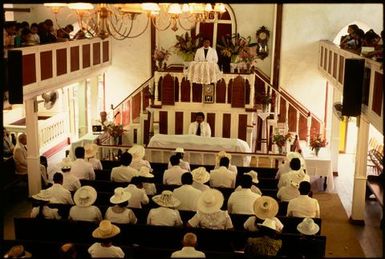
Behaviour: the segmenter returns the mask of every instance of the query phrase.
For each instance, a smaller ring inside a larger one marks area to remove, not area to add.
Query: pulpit
[[[190,63],[189,67],[185,72],[185,74],[190,82],[200,84],[210,84],[215,83],[223,77],[223,73],[221,72],[217,63],[209,62],[196,62],[194,61]]]

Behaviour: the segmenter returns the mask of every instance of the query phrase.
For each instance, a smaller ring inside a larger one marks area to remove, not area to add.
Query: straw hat
[[[292,179],[297,182],[300,182],[305,178],[306,174],[302,169],[301,169],[297,171],[290,171],[293,172],[293,177]]]
[[[152,198],[153,201],[160,206],[165,207],[173,208],[178,207],[181,203],[178,199],[174,197],[173,192],[168,190],[164,190],[160,195],[156,195],[153,197]]]
[[[209,214],[212,213],[216,212],[220,210],[223,204],[224,200],[223,194],[218,190],[214,189],[208,189],[210,190],[203,191],[197,202],[197,210],[201,212]]]
[[[142,166],[139,171],[138,174],[139,176],[147,178],[153,178],[154,176],[154,175],[150,173],[150,168],[146,167],[147,166]]]
[[[132,155],[133,159],[142,159],[145,155],[145,148],[143,146],[139,145],[135,145],[133,146],[127,151]]]
[[[256,224],[260,226],[261,227],[265,227],[271,229],[275,231],[277,231],[276,226],[276,221],[271,218],[267,218],[262,222],[264,223],[258,223]]]
[[[257,217],[261,219],[272,218],[276,216],[278,212],[279,207],[278,203],[274,198],[267,196],[260,196],[262,197],[256,199],[254,203],[254,212]]]
[[[175,149],[175,153],[184,153],[184,149],[182,147],[178,147]]]
[[[111,223],[111,221],[107,220],[103,220],[99,223],[99,227],[95,229],[92,233],[92,236],[95,238],[105,239],[114,237],[115,236],[120,233],[120,228],[117,226]]]
[[[23,245],[14,245],[4,256],[4,258],[31,258],[32,256],[33,255],[29,252],[25,250]]]
[[[61,164],[61,168],[62,170],[71,169],[72,163],[70,158],[68,157],[66,157],[62,159]]]
[[[125,189],[121,187],[117,187],[119,188],[115,188],[114,193],[114,195],[110,198],[110,202],[114,204],[119,204],[128,201],[131,197],[131,193],[125,191]]]
[[[253,183],[258,184],[259,182],[258,177],[258,173],[253,170],[250,171],[246,173],[243,174],[248,175],[250,175],[252,177],[252,181]]]
[[[96,200],[97,196],[97,192],[96,191],[93,187],[89,186],[82,186],[75,192],[74,197],[74,201],[77,206],[82,207],[88,207],[92,205]]]
[[[291,186],[297,189],[299,188],[299,182],[291,180],[290,182],[290,186]]]
[[[32,198],[36,200],[42,201],[46,201],[48,202],[53,197],[48,193],[50,192],[46,190],[48,189],[44,189],[42,190],[38,193],[34,195],[32,195]]]
[[[230,161],[232,156],[230,155],[232,154],[229,154],[224,151],[221,151],[217,153],[216,158],[216,164],[218,164],[219,166],[220,160],[222,157],[227,157]]]
[[[315,235],[319,230],[319,226],[315,223],[313,219],[311,218],[305,217],[302,222],[297,225],[297,230],[301,233],[307,235]]]
[[[97,152],[98,148],[98,146],[97,145],[92,143],[93,144],[87,143],[89,144],[86,144],[84,148],[85,150],[85,158],[90,158],[95,156]]]
[[[210,175],[207,171],[205,167],[199,167],[195,169],[191,171],[191,173],[193,177],[193,180],[196,182],[203,184],[209,181],[210,177]]]
[[[290,163],[291,159],[295,158],[299,158],[300,160],[301,155],[297,152],[288,152],[286,156],[287,159]]]

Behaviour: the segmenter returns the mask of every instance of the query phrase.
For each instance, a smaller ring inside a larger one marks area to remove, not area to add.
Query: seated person
[[[219,164],[221,166],[217,169],[211,170],[210,175],[210,186],[213,187],[235,188],[235,184],[236,178],[234,173],[228,169],[229,163],[229,159],[226,157],[222,157]]]
[[[95,173],[93,168],[91,164],[86,161],[85,160],[85,150],[84,148],[80,146],[75,148],[75,154],[76,160],[72,163],[71,170],[71,174],[75,176],[79,179],[95,180]]]
[[[172,166],[171,168],[164,171],[163,178],[163,184],[170,185],[182,185],[181,178],[182,174],[186,173],[185,169],[182,169],[179,164],[179,157],[175,155],[172,155],[170,158],[170,162]]]
[[[18,142],[15,147],[13,152],[13,156],[15,161],[16,169],[16,174],[24,176],[27,178],[28,169],[27,166],[27,146],[26,148],[27,142],[27,136],[25,133],[21,133],[18,137]]]
[[[70,173],[71,169],[72,163],[68,157],[67,157],[63,159],[60,164],[61,168],[61,171],[63,175],[63,184],[62,184],[64,188],[71,192],[74,192],[81,187],[81,184],[79,179]]]
[[[151,169],[145,166],[142,166],[138,173],[139,177],[141,177],[141,178],[143,182],[143,189],[144,189],[146,194],[149,195],[153,195],[157,193],[156,187],[155,183],[147,182],[148,179],[153,178],[154,178],[154,175],[149,171],[153,169]]]
[[[3,156],[6,157],[11,157],[13,155],[13,151],[15,147],[14,146],[9,136],[9,134],[5,128],[4,127],[3,134]]]
[[[13,245],[10,250],[5,254],[3,258],[32,258],[32,254],[29,252],[25,250],[23,245]]]
[[[182,203],[176,208],[179,210],[183,210],[196,211],[197,209],[197,202],[202,192],[196,188],[192,187],[192,183],[193,181],[191,172],[187,172],[182,175],[181,180],[183,185],[180,187],[173,190],[174,197],[175,197]]]
[[[108,208],[105,214],[105,219],[109,220],[113,223],[122,224],[134,224],[138,221],[135,215],[131,209],[127,208],[128,204],[128,200],[129,201],[131,197],[131,193],[125,191],[123,187],[119,187],[114,190],[114,195],[110,198],[110,202],[115,205],[113,206]]]
[[[177,147],[175,151],[175,155],[179,157],[180,161],[179,159],[180,163],[179,164],[181,168],[186,170],[187,171],[191,171],[189,162],[183,160],[184,154],[184,149],[180,147]],[[172,166],[170,162],[168,164],[168,168],[169,170]]]
[[[340,42],[340,47],[343,48],[347,48],[348,42],[353,40],[353,33],[357,31],[359,28],[356,24],[352,24],[350,25],[349,25],[347,30],[348,34],[341,37]]]
[[[189,232],[184,235],[182,243],[183,247],[182,249],[172,253],[170,258],[205,258],[205,254],[202,252],[195,249],[195,248],[197,244],[197,236],[193,233]]]
[[[192,186],[197,189],[203,191],[210,189],[211,188],[207,185],[206,184],[210,179],[210,174],[207,172],[205,167],[198,167],[191,172],[193,179],[193,181]]]
[[[111,173],[111,181],[116,182],[130,182],[132,178],[133,177],[138,175],[138,171],[132,167],[130,166],[132,159],[131,153],[125,152],[120,156],[120,160],[121,166],[112,168]]]
[[[152,171],[150,163],[147,160],[143,159],[145,155],[145,149],[143,146],[139,145],[133,145],[128,151],[132,156],[132,161],[130,165],[130,166],[139,171],[143,165],[147,167]]]
[[[198,200],[197,207],[197,213],[187,222],[187,227],[196,227],[214,229],[233,229],[232,221],[227,211],[225,210],[221,210],[224,200],[223,194],[219,191],[215,189],[211,189],[204,191]]]
[[[205,61],[216,63],[218,62],[218,56],[216,51],[214,48],[210,47],[211,42],[207,39],[206,38],[203,42],[203,46],[198,49],[197,50],[194,57],[194,61],[200,62]]]
[[[291,181],[298,182],[298,183],[304,181],[310,182],[310,176],[306,174],[302,168],[301,167],[301,163],[299,158],[292,158],[290,162],[290,167],[291,171],[283,175],[279,178],[278,186],[276,186],[280,189],[284,186],[289,186],[291,182]]]
[[[133,208],[142,208],[142,204],[144,205],[149,203],[149,198],[146,193],[146,192],[143,188],[141,177],[133,177],[130,184],[125,188],[125,191],[131,194],[131,197],[128,202],[128,207]]]
[[[298,189],[299,187],[299,183],[292,180],[291,181],[290,185],[281,187],[278,191],[277,194],[277,198],[281,200],[283,202],[288,202],[293,199],[299,196],[300,194]]]
[[[29,39],[30,44],[31,44],[35,45],[40,44],[40,39],[38,33],[38,24],[34,23],[32,23],[30,27],[31,33],[31,35]]]
[[[85,152],[85,161],[90,162],[94,170],[102,170],[103,168],[101,162],[96,156],[98,148],[99,147],[95,144],[87,144],[84,146]]]
[[[98,207],[94,206],[93,205],[96,200],[97,196],[97,192],[93,187],[89,186],[83,186],[77,190],[74,195],[74,201],[76,205],[71,207],[69,214],[69,219],[76,220],[87,221],[91,221],[98,222],[102,220],[102,216],[101,212]]]
[[[245,221],[243,227],[244,225],[245,230],[250,231],[256,231],[259,229],[259,225],[258,221],[260,220],[271,219],[275,222],[275,230],[279,232],[282,232],[283,227],[284,227],[280,220],[275,216],[278,214],[279,206],[278,202],[273,198],[268,196],[262,196],[256,200],[253,205],[253,209],[255,216],[251,216]]]
[[[216,156],[216,161],[215,168],[213,169],[218,169],[220,167],[219,163],[222,157],[226,157],[228,158],[230,162],[229,163],[228,169],[233,172],[234,172],[236,178],[237,174],[237,168],[236,166],[231,164],[231,160],[232,156],[224,151],[220,151]]]
[[[180,205],[180,201],[174,197],[173,193],[168,190],[164,190],[161,195],[156,195],[151,199],[160,207],[154,208],[150,210],[147,219],[147,224],[151,225],[166,226],[182,226],[183,224],[178,210],[174,209]]]
[[[262,193],[260,189],[256,186],[259,182],[258,177],[258,173],[253,170],[248,171],[250,172],[244,173],[244,175],[248,175],[251,176],[252,180],[252,184],[250,188],[252,192],[256,193],[257,194],[262,195]],[[236,191],[243,189],[241,188],[243,187],[239,185],[235,190]]]
[[[303,217],[320,218],[320,209],[318,201],[316,199],[309,197],[310,189],[311,191],[311,186],[309,182],[305,181],[304,181],[300,183],[299,188],[300,196],[289,201],[287,209],[287,216],[299,217]]]
[[[191,135],[195,135],[205,137],[211,137],[211,130],[210,125],[206,122],[204,121],[205,117],[204,113],[202,112],[197,112],[195,122],[192,122],[189,126],[188,134]]]
[[[253,206],[256,199],[260,198],[262,196],[251,191],[252,181],[252,180],[251,176],[245,174],[241,176],[241,180],[240,182],[241,186],[241,190],[236,190],[230,195],[228,200],[227,209],[230,214],[244,214],[249,215],[254,214]]]
[[[51,198],[50,202],[52,203],[65,204],[74,204],[70,191],[63,187],[63,174],[59,172],[58,172],[56,173],[55,173],[53,178],[54,184],[46,190],[50,194]]]
[[[41,190],[38,194],[32,195],[33,201],[33,207],[30,215],[32,219],[33,218],[37,218],[54,219],[61,219],[61,217],[58,212],[58,210],[56,207],[55,209],[49,208],[48,204],[50,203],[51,198],[52,198],[47,190]]]
[[[77,248],[74,243],[66,243],[62,245],[59,250],[59,258],[62,259],[74,259],[78,258],[78,253]]]
[[[44,189],[50,186],[49,179],[47,171],[48,167],[48,161],[46,157],[44,156],[40,156],[40,165],[41,179],[42,189]]]
[[[92,236],[100,242],[96,242],[88,248],[88,252],[92,258],[124,258],[125,254],[121,248],[116,246],[112,246],[112,238],[120,233],[120,228],[112,223],[108,220],[102,220],[99,225],[99,227],[92,232]]]
[[[318,233],[320,228],[319,228],[318,224],[316,224],[312,218],[307,217],[305,218],[304,218],[302,222],[297,225],[297,229],[301,234],[310,236],[315,235]]]

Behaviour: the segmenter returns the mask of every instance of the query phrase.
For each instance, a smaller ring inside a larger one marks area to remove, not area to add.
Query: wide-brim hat
[[[33,255],[29,252],[25,250],[23,245],[14,245],[4,256],[4,258],[31,258],[32,256]]]
[[[82,207],[88,207],[92,205],[96,200],[97,196],[97,192],[96,191],[93,187],[89,186],[82,186],[75,192],[74,197],[74,201],[77,206]]]
[[[62,170],[65,169],[63,170],[67,169],[71,169],[72,165],[72,162],[70,158],[68,157],[64,157],[66,158],[63,158],[60,165],[61,165],[61,168]]]
[[[39,201],[43,201],[48,202],[50,201],[52,197],[49,192],[45,189],[43,190],[42,190],[38,193],[34,195],[32,195],[32,198]]]
[[[210,175],[207,171],[205,167],[199,167],[195,169],[191,171],[191,173],[193,177],[193,180],[196,182],[203,184],[209,181],[210,179]]]
[[[296,158],[300,159],[301,155],[300,153],[296,152],[288,152],[286,156],[287,159],[290,163],[291,159]]]
[[[156,195],[152,197],[152,200],[157,204],[162,207],[166,207],[173,208],[178,207],[181,203],[178,199],[174,197],[173,192],[168,190],[164,190],[160,195]]]
[[[95,229],[92,233],[92,236],[95,238],[104,239],[111,238],[115,236],[120,233],[120,228],[117,226],[111,223],[111,221],[107,220],[103,220],[99,223],[99,227]]]
[[[279,207],[278,203],[274,198],[267,196],[260,196],[262,197],[256,199],[254,203],[254,212],[257,217],[261,219],[272,218],[276,216],[278,212]]]
[[[121,187],[117,187],[119,188],[115,188],[114,193],[114,195],[110,198],[110,202],[114,204],[119,204],[128,201],[131,197],[132,196],[130,192],[125,191],[125,189]]]
[[[253,183],[258,184],[259,182],[258,177],[258,173],[253,170],[250,171],[246,173],[243,174],[248,175],[250,175],[252,177],[252,181]]]
[[[305,170],[300,169],[300,170],[295,171],[291,171],[293,172],[293,176],[292,180],[298,182],[300,182],[305,178],[306,174],[304,171]]]
[[[294,188],[298,189],[299,187],[299,182],[297,181],[291,180],[290,182],[290,186],[292,186]]]
[[[135,145],[131,147],[128,151],[133,157],[133,159],[140,159],[144,157],[145,155],[145,148],[143,146],[139,145]]]
[[[257,225],[261,227],[265,227],[275,231],[277,231],[276,226],[276,221],[271,218],[267,218],[262,222],[264,223],[257,223]]]
[[[85,158],[95,157],[94,156],[96,155],[98,148],[97,144],[89,143],[84,146],[85,152]]]
[[[220,211],[224,201],[224,197],[222,193],[218,190],[214,189],[209,189],[207,190],[202,192],[202,193],[198,200],[197,205],[197,210],[201,212],[209,214],[215,212]]]
[[[154,176],[154,175],[150,173],[150,168],[146,167],[147,166],[142,166],[139,171],[138,174],[139,176],[147,178],[153,178]]]
[[[219,164],[220,160],[222,157],[227,157],[230,161],[232,156],[231,155],[231,154],[226,153],[226,151],[221,151],[217,153],[216,158],[216,163]]]
[[[175,149],[175,153],[184,153],[184,149],[182,147],[178,147]]]
[[[311,218],[305,217],[302,222],[297,225],[297,230],[301,233],[307,235],[314,235],[318,232],[320,228],[319,228],[318,224],[316,224],[312,218]]]

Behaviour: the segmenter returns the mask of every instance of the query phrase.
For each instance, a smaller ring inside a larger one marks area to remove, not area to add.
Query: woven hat
[[[292,179],[297,182],[300,182],[305,178],[306,174],[302,169],[301,169],[297,171],[290,171],[293,172],[293,177]]]
[[[222,206],[224,201],[224,197],[222,193],[218,190],[214,189],[208,189],[210,190],[203,191],[197,202],[197,210],[201,212],[209,214],[212,213],[216,212],[220,210]]]
[[[84,148],[85,150],[85,158],[95,157],[94,156],[96,155],[98,148],[98,146],[97,145],[92,143],[93,144],[87,143],[89,144],[86,144]]]
[[[291,186],[297,189],[299,188],[299,182],[291,180],[290,182],[290,186]]]
[[[256,199],[254,203],[254,212],[257,217],[261,219],[272,218],[276,216],[278,212],[279,207],[278,203],[274,198],[267,196],[260,196],[262,197]]]
[[[82,207],[88,207],[92,205],[96,200],[97,196],[97,192],[96,191],[93,187],[89,186],[82,186],[75,192],[74,197],[74,201],[77,206]]]
[[[43,201],[51,201],[49,200],[53,197],[48,193],[50,192],[46,190],[48,189],[44,189],[42,190],[38,193],[34,195],[32,195],[32,198],[36,200]]]
[[[223,157],[227,157],[230,161],[232,156],[230,155],[232,154],[229,154],[224,151],[221,151],[217,153],[216,158],[216,164],[219,165],[220,161],[220,159]]]
[[[150,173],[150,168],[146,167],[147,166],[142,166],[139,171],[138,174],[139,176],[147,178],[153,178],[154,176],[154,175]]]
[[[33,255],[29,252],[25,250],[23,245],[14,245],[4,256],[4,258],[31,258],[32,256]]]
[[[307,235],[315,235],[319,230],[319,226],[315,223],[313,219],[311,218],[305,217],[302,222],[297,225],[297,230],[301,233]]]
[[[209,181],[210,177],[210,175],[207,171],[205,167],[199,167],[195,169],[191,171],[191,173],[193,177],[193,180],[196,182],[203,184]]]
[[[184,153],[184,149],[182,147],[178,147],[175,149],[175,153]]]
[[[103,220],[99,223],[99,227],[95,229],[92,233],[92,236],[95,238],[105,239],[114,237],[115,236],[120,233],[120,228],[117,226],[111,223],[111,221],[107,220]]]
[[[246,173],[243,174],[248,175],[250,175],[252,177],[252,181],[253,183],[258,184],[259,182],[258,177],[258,173],[253,170],[250,171]]]
[[[133,146],[127,151],[132,155],[133,159],[142,159],[145,155],[145,148],[143,146],[139,145],[135,145]]]
[[[275,220],[274,220],[271,218],[267,218],[262,222],[264,223],[258,223],[256,224],[262,227],[266,227],[273,230],[277,231],[276,227],[276,223]]]
[[[178,207],[181,203],[178,199],[174,197],[173,192],[168,190],[164,190],[160,195],[156,195],[153,197],[152,198],[153,201],[160,206],[165,207],[173,208]]]
[[[71,159],[68,157],[66,157],[62,159],[61,164],[61,168],[62,170],[71,169],[72,163]]]
[[[110,199],[110,202],[114,204],[119,204],[128,201],[131,197],[132,196],[131,193],[127,192],[124,188],[120,187],[116,188],[115,187],[114,194]]]

